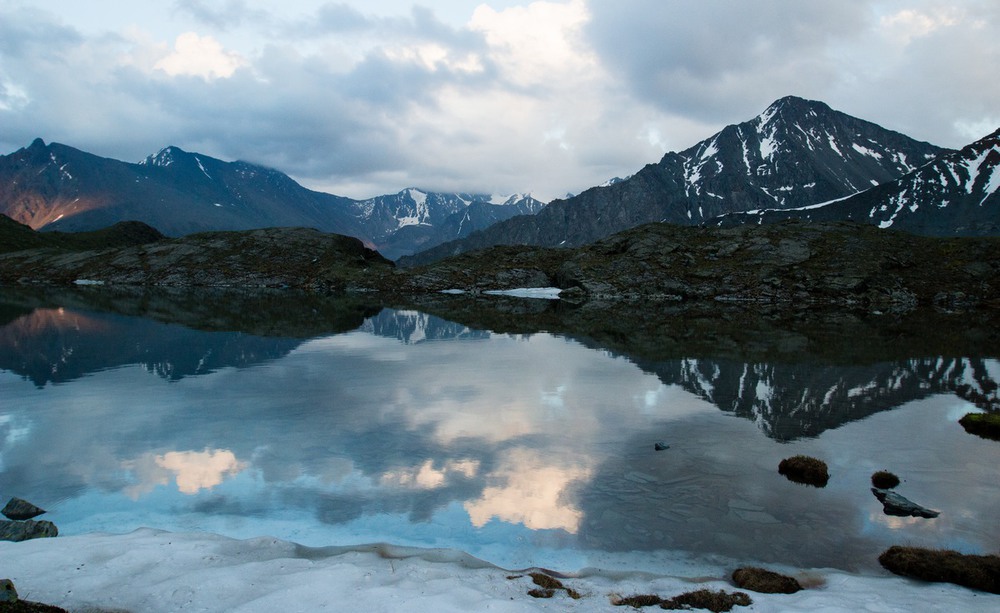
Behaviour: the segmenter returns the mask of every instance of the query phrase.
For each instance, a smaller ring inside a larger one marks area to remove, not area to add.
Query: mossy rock
[[[797,592],[803,589],[800,583],[794,578],[761,568],[755,567],[742,567],[733,572],[732,578],[737,587],[763,593],[780,593],[789,594]]]
[[[818,459],[802,455],[799,455],[782,460],[779,465],[779,473],[792,481],[821,488],[828,483],[829,475],[826,463]]]
[[[1000,441],[1000,413],[969,413],[962,417],[959,422],[968,433],[984,438],[992,440]]]
[[[1000,555],[971,555],[949,550],[937,550],[912,547],[894,546],[880,555],[879,561],[882,566],[895,574],[931,582],[947,582],[982,591],[1000,594]]]

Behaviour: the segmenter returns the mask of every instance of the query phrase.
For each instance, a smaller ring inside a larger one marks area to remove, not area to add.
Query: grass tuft
[[[817,487],[825,487],[829,479],[829,475],[826,463],[818,459],[802,455],[798,455],[781,461],[779,465],[779,473],[792,481]]]
[[[971,555],[949,550],[936,550],[913,547],[893,546],[880,555],[879,563],[888,570],[896,574],[931,582],[947,582],[982,591],[1000,594],[1000,555]]]
[[[871,482],[874,487],[881,489],[892,489],[899,485],[900,479],[894,474],[888,471],[882,470],[872,473]]]

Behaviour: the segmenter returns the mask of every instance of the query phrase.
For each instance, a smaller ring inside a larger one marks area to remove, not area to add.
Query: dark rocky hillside
[[[577,249],[502,246],[459,256],[397,274],[391,279],[406,292],[464,288],[476,290],[509,287],[557,286],[588,300],[619,299],[689,302],[694,301],[770,304],[798,307],[833,305],[871,309],[907,309],[921,305],[960,309],[976,305],[1000,307],[1000,237],[952,239],[922,237],[849,222],[817,224],[789,222],[781,224],[720,229],[647,224]]]
[[[49,247],[0,254],[0,283],[99,283],[126,285],[280,287],[325,291],[345,289],[380,291],[386,296],[423,294],[455,289],[471,292],[527,287],[560,287],[570,301],[636,301],[770,304],[796,308],[834,306],[873,311],[906,310],[926,305],[948,310],[1000,307],[1000,237],[962,238],[923,237],[851,222],[808,223],[793,221],[773,225],[718,228],[647,224],[576,249],[504,246],[457,256],[427,266],[402,270],[352,238],[305,229],[286,228],[200,234],[119,248]]]
[[[123,247],[79,245],[71,247],[44,247],[0,254],[0,283],[105,284],[197,287],[201,286],[298,288],[318,291],[341,290],[365,283],[370,274],[382,274],[392,268],[392,263],[354,238],[301,228],[275,228],[240,232],[211,232]]]

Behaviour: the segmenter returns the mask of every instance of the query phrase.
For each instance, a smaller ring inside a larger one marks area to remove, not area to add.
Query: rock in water
[[[875,496],[883,505],[884,514],[904,517],[911,516],[915,517],[932,518],[938,517],[940,513],[936,511],[925,508],[913,502],[894,491],[872,488],[871,491]]]
[[[654,445],[654,449],[657,451],[662,451],[668,449],[669,449],[669,445],[667,443],[660,441],[662,442],[656,442]]]
[[[14,520],[28,520],[45,513],[46,511],[20,498],[15,497],[10,499],[4,508],[0,512],[9,519]]]
[[[0,582],[0,603],[14,603],[18,601],[18,595],[13,583],[10,579],[2,579]]]
[[[38,538],[54,537],[58,535],[58,529],[51,521],[41,521],[27,520],[25,521],[0,521],[0,540],[14,541],[16,542]]]

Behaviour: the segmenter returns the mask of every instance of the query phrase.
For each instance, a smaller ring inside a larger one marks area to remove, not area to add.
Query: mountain
[[[481,195],[428,193],[415,189],[362,201],[310,190],[279,171],[241,161],[227,162],[170,146],[136,164],[100,157],[64,145],[36,139],[30,146],[0,158],[0,213],[35,229],[72,231],[95,230],[126,220],[142,221],[173,237],[204,231],[256,229],[270,227],[308,227],[358,238],[373,248],[384,247],[396,256],[462,236],[514,215],[536,212],[543,204],[526,195],[503,200]]]
[[[498,244],[526,244],[548,246],[577,246],[647,222],[664,222],[694,226],[722,215],[760,209],[783,209],[800,207],[846,197],[897,178],[949,151],[834,110],[824,103],[788,96],[773,103],[758,117],[737,125],[731,125],[685,151],[667,153],[657,164],[650,164],[627,179],[592,188],[571,199],[553,201],[534,217],[515,217],[461,241],[448,242],[412,258],[403,258],[402,263],[419,263]]]
[[[750,223],[771,223],[787,219],[803,219],[816,221],[848,219],[930,236],[983,236],[1000,234],[1000,129],[958,151],[945,154],[935,160],[897,179],[845,199],[789,210],[767,209],[720,217],[716,225],[729,226]]]
[[[408,188],[396,194],[380,196],[358,203],[359,214],[374,235],[372,241],[383,255],[392,259],[431,247],[446,241],[464,238],[473,232],[518,215],[533,215],[545,205],[528,194],[517,194],[507,197],[479,194],[452,194],[427,192],[414,188]]]

